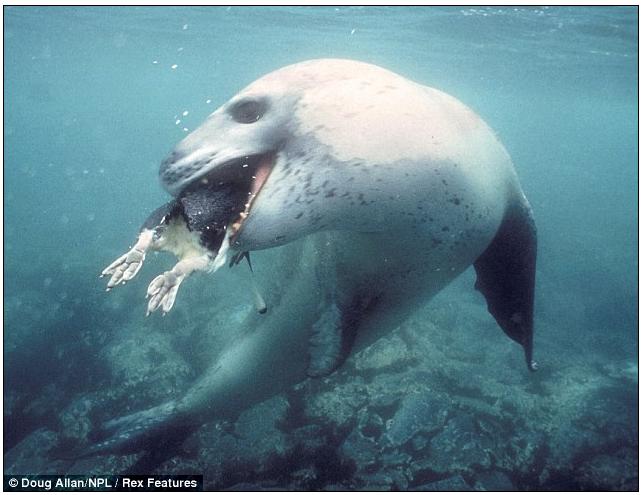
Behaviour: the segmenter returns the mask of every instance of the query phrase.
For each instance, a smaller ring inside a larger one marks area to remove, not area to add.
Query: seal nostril
[[[163,183],[171,183],[175,182],[178,176],[175,171],[169,169],[161,170],[160,177]]]
[[[174,164],[179,161],[186,156],[186,153],[173,150],[162,162],[162,166],[166,167]]]
[[[174,150],[160,163],[159,173],[164,183],[172,183],[176,176],[175,170],[175,164],[181,160],[185,155],[184,153],[178,152]]]

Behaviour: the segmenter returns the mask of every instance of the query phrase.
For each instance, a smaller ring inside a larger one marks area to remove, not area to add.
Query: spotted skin
[[[480,289],[489,302],[489,310],[509,336],[524,346],[529,366],[532,353],[532,291],[524,286],[534,282],[534,227],[530,211],[508,154],[488,125],[465,105],[450,96],[373,65],[348,60],[320,59],[287,66],[256,80],[210,115],[200,127],[183,139],[160,167],[160,182],[174,197],[204,177],[214,177],[240,157],[272,155],[272,170],[256,196],[248,215],[232,242],[232,249],[252,252],[256,272],[273,309],[264,318],[248,317],[239,326],[238,333],[193,387],[175,401],[167,425],[190,418],[234,416],[249,405],[283,391],[304,379],[310,370],[333,370],[338,366],[337,338],[321,339],[319,332],[347,321],[355,338],[343,339],[360,349],[393,329],[468,267],[476,265]],[[143,410],[138,416],[130,416],[117,438],[141,437],[134,425],[147,423],[150,414]],[[332,342],[332,352],[322,353],[322,366],[311,366],[309,339],[313,333],[316,349],[323,341]],[[237,109],[249,102],[261,110],[250,118],[238,116]],[[520,280],[507,286],[502,280],[519,271]],[[523,295],[505,304],[506,297],[523,291]],[[498,276],[493,267],[510,266]],[[510,218],[512,228],[502,228],[505,218]]]

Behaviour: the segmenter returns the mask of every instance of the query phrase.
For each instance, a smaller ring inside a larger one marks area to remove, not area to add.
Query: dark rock
[[[276,396],[255,406],[241,414],[235,424],[233,436],[225,433],[221,439],[221,445],[211,445],[217,447],[227,453],[228,460],[230,456],[238,462],[253,464],[258,472],[264,470],[269,457],[275,455],[282,455],[286,452],[287,444],[285,434],[277,428],[277,424],[283,420],[288,406],[286,400],[281,396]]]
[[[70,439],[78,443],[87,443],[87,437],[92,428],[92,424],[89,418],[89,413],[93,407],[94,401],[89,397],[79,397],[60,413],[59,417],[61,428],[61,437],[65,439]]]
[[[55,474],[64,471],[64,467],[67,463],[63,461],[55,461],[50,458],[49,452],[57,446],[59,440],[57,434],[49,430],[43,428],[35,431],[25,438],[4,455],[4,474]]]
[[[50,415],[55,411],[63,410],[65,403],[64,398],[64,394],[61,394],[57,384],[51,383],[43,387],[35,398],[25,407],[23,412],[29,416],[41,417]]]
[[[310,425],[301,427],[289,432],[286,438],[289,445],[302,448],[306,452],[312,452],[325,446],[327,441],[326,436],[320,426],[312,424]]]
[[[351,489],[351,486],[349,486],[337,483],[329,483],[331,484],[327,484],[321,489],[325,492],[347,491]]]
[[[413,354],[408,348],[407,344],[397,335],[393,335],[389,337],[384,337],[355,355],[354,362],[356,370],[361,371],[379,371],[400,364],[412,358]]]
[[[583,368],[572,368],[566,371],[565,382],[566,398],[560,401],[560,407],[550,424],[543,425],[551,430],[546,444],[553,447],[547,452],[546,464],[539,481],[547,484],[550,476],[555,484],[555,478],[564,477],[563,473],[576,472],[577,464],[584,462],[587,456],[601,454],[607,449],[612,450],[614,446],[625,447],[637,450],[638,426],[637,412],[638,408],[638,398],[637,389],[628,381],[615,381],[590,374]]]
[[[398,468],[388,469],[384,472],[386,472],[392,477],[393,481],[393,490],[402,491],[408,490],[409,480],[403,468],[397,467]]]
[[[637,414],[638,408],[638,393],[632,393],[632,387],[626,383],[612,386],[608,385],[596,389],[585,403],[579,423],[598,435],[601,442],[633,446],[638,444],[635,440],[639,435]]]
[[[310,486],[313,483],[318,479],[318,474],[316,470],[312,467],[306,467],[295,471],[290,474],[293,484],[304,487]]]
[[[479,473],[476,477],[476,481],[474,487],[475,491],[514,491],[515,488],[506,474],[498,471],[491,471],[489,472],[485,472]]]
[[[422,433],[418,433],[412,438],[411,442],[412,448],[416,451],[421,451],[425,449],[427,445],[429,445],[430,441],[430,437]]]
[[[412,458],[410,455],[404,452],[401,452],[395,449],[390,452],[384,452],[380,457],[382,462],[384,466],[406,466],[411,462]]]
[[[192,375],[192,368],[176,350],[170,335],[155,331],[144,334],[140,327],[132,327],[130,335],[117,340],[101,352],[101,357],[110,370],[120,399],[126,402],[131,411],[148,408],[150,404],[156,404],[175,398],[188,388]]]
[[[81,459],[77,461],[63,472],[67,474],[88,475],[101,475],[107,473],[124,473],[131,472],[131,469],[144,454],[142,453],[125,455],[108,455]],[[55,474],[58,474],[63,471],[59,471]],[[183,470],[181,474],[187,472]]]
[[[357,472],[371,472],[378,462],[377,458],[380,452],[380,447],[376,442],[369,438],[363,436],[359,431],[355,429],[348,436],[344,441],[339,450],[339,454],[345,459],[353,461],[356,465]]]
[[[354,380],[342,385],[338,385],[326,391],[306,397],[305,410],[305,416],[309,418],[317,418],[321,421],[332,423],[339,427],[342,427],[355,420],[358,410],[364,406],[368,401],[368,388],[358,380]]]
[[[430,457],[432,468],[435,472],[472,471],[477,468],[488,468],[490,464],[490,458],[485,444],[487,439],[476,431],[474,423],[471,417],[465,414],[461,414],[451,419],[443,430],[432,439],[430,447]]]
[[[385,426],[383,420],[377,413],[364,409],[359,413],[358,426],[359,430],[363,436],[375,439],[379,437],[384,430]]]
[[[197,465],[201,467],[196,470],[193,461],[185,460],[187,464],[183,464],[189,472],[202,472],[208,481],[205,488],[213,490],[227,489],[233,485],[243,482],[244,478],[254,479],[269,471],[275,458],[280,458],[287,454],[290,447],[286,435],[277,427],[284,419],[288,406],[287,401],[281,396],[275,396],[243,412],[234,424],[223,421],[210,423],[202,427],[183,443],[187,452],[197,460]],[[176,467],[166,463],[161,467],[169,472],[176,472]]]
[[[583,463],[579,468],[577,477],[580,487],[585,490],[614,491],[637,491],[639,483],[638,476],[638,456],[636,451],[626,448],[618,450],[615,454],[603,455],[598,455]]]
[[[190,459],[180,456],[176,456],[162,463],[153,470],[152,474],[168,474],[166,475],[174,474],[178,475],[183,474],[200,474],[203,469],[197,460]]]
[[[470,491],[471,487],[466,482],[460,474],[452,477],[410,488],[412,491],[424,491],[428,492],[437,491]]]
[[[543,463],[550,459],[549,448],[546,435],[539,431],[530,429],[525,425],[515,429],[512,433],[507,432],[497,429],[495,433],[489,433],[489,428],[485,431],[497,442],[493,452],[496,467],[505,471],[519,473],[523,477],[529,477],[538,473],[543,467]]]
[[[279,395],[271,398],[245,411],[240,415],[235,424],[235,433],[241,437],[255,440],[264,437],[283,436],[278,428],[278,424],[284,420],[288,407],[288,402],[284,397]]]
[[[181,467],[187,468],[185,472],[203,472],[206,482],[205,488],[209,490],[237,490],[249,483],[263,490],[317,490],[325,484],[340,482],[352,472],[354,463],[343,465],[330,441],[326,427],[314,424],[309,424],[287,432],[281,430],[285,425],[289,406],[286,400],[279,396],[259,404],[244,412],[234,424],[218,422],[205,425],[183,443],[183,449],[195,460],[191,461],[181,458],[176,459],[176,464],[165,463],[156,471],[179,472]]]
[[[432,461],[426,453],[422,453],[421,455],[417,456],[413,456],[409,466],[410,477],[414,480],[419,480],[432,479],[435,475],[433,468]]]
[[[236,492],[250,492],[263,491],[267,489],[259,485],[251,483],[242,482],[226,488],[225,491]]]
[[[400,468],[389,468],[385,467],[371,474],[360,474],[356,476],[362,485],[358,489],[363,490],[388,491],[392,490],[397,491],[405,491],[408,487],[408,481],[402,469]]]
[[[13,391],[5,390],[5,393],[3,403],[3,414],[5,419],[10,417],[15,412],[16,406],[19,401],[19,396],[17,392]]]
[[[384,386],[379,388],[379,394],[372,390],[369,396],[369,406],[373,409],[377,411],[384,421],[384,423],[391,417],[398,408],[398,404],[401,402],[403,395],[400,390],[396,390],[385,392],[385,383]],[[374,379],[378,381],[378,377]]]
[[[393,445],[403,445],[420,432],[429,433],[436,431],[443,426],[451,406],[450,402],[441,394],[430,391],[423,391],[406,396],[392,419],[388,422],[385,436],[388,442]]]
[[[287,442],[285,434],[277,428],[277,424],[284,419],[287,408],[287,401],[281,396],[276,396],[255,406],[241,414],[235,424],[233,435],[225,433],[219,438],[219,442],[210,445],[211,449],[220,449],[224,454],[222,458],[215,454],[215,459],[222,464],[246,464],[254,466],[257,471],[263,471],[267,469],[269,461],[272,456],[281,456],[287,451]]]

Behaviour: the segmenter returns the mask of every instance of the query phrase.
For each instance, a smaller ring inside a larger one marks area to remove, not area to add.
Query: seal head
[[[508,156],[483,121],[458,101],[441,92],[414,83],[394,73],[366,63],[330,59],[308,61],[283,68],[258,79],[209,116],[205,123],[182,141],[162,164],[160,172],[161,183],[175,197],[188,187],[235,182],[247,190],[249,200],[243,213],[233,223],[233,246],[245,250],[263,249],[283,244],[319,230],[349,230],[361,232],[377,232],[420,227],[408,223],[419,199],[425,199],[425,184],[434,181],[431,165],[441,168],[444,162],[456,161],[463,164],[458,175],[468,174],[470,180],[493,187],[497,205],[484,220],[490,232],[501,219],[505,185],[487,177],[487,166],[511,168]],[[251,174],[242,177],[243,169]]]

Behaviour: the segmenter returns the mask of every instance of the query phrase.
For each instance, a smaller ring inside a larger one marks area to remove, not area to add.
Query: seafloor
[[[38,365],[51,379],[39,378],[28,387],[5,389],[5,438],[5,473],[36,474],[149,473],[204,474],[207,490],[522,490],[527,489],[638,490],[638,421],[637,362],[610,356],[618,354],[610,351],[607,328],[598,342],[589,331],[582,340],[555,326],[560,314],[579,309],[560,297],[559,307],[549,306],[538,318],[537,356],[542,368],[536,373],[527,372],[520,348],[505,338],[485,309],[481,298],[463,281],[450,288],[384,339],[350,358],[338,372],[325,379],[311,380],[242,413],[236,422],[214,421],[174,436],[147,452],[123,456],[109,455],[73,460],[63,454],[74,446],[87,443],[96,422],[160,403],[182,392],[206,368],[217,325],[230,325],[238,314],[212,315],[205,298],[209,296],[187,288],[174,312],[165,318],[131,318],[138,306],[131,307],[132,294],[123,288],[106,297],[92,286],[76,288],[83,296],[72,319],[83,328],[67,329],[64,316],[47,314],[38,298],[21,297],[19,307],[7,299],[9,316],[49,321],[46,334],[31,336],[42,348],[26,352],[8,337],[12,370]],[[109,296],[110,327],[94,317],[90,303],[104,304]],[[594,352],[599,345],[606,353]]]

